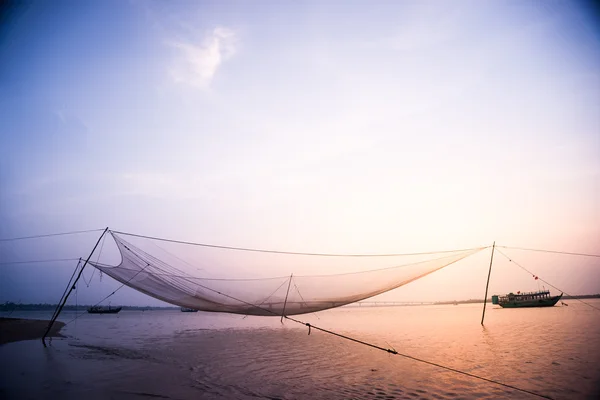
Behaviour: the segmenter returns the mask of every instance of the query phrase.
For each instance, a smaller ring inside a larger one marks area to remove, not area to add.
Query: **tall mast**
[[[482,315],[481,324],[482,326],[484,324],[484,320],[486,307],[488,291],[489,284],[491,273],[492,266],[495,247],[495,240],[492,247],[492,250],[490,263],[485,293],[484,300],[483,311]]]

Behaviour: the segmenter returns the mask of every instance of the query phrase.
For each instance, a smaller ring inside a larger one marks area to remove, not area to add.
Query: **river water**
[[[291,321],[280,322],[278,318],[205,313],[183,313],[177,310],[159,311],[123,311],[115,315],[83,315],[63,328],[64,339],[55,338],[45,350],[39,341],[26,341],[0,346],[0,398],[94,399],[141,399],[145,398],[192,399],[457,399],[537,398],[532,395],[369,347],[315,330]],[[302,321],[421,359],[501,382],[556,399],[599,399],[600,393],[600,300],[587,300],[595,309],[575,300],[567,300],[568,306],[531,309],[503,309],[488,304],[484,328],[480,324],[481,304],[378,307],[346,307],[298,317]],[[50,313],[22,312],[10,316],[39,319],[48,318]],[[59,319],[67,323],[75,317],[75,312],[64,312]]]

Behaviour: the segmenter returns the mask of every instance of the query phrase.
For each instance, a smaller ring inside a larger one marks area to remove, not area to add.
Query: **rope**
[[[37,260],[18,261],[6,262],[0,262],[0,265],[22,264],[42,263],[53,262],[74,261],[79,260],[79,258],[64,258],[62,259],[57,259]]]
[[[153,271],[153,275],[163,275],[169,277],[179,278],[196,285],[199,285],[198,280],[209,281],[217,280],[222,281],[227,281],[231,279],[198,278],[194,277],[166,263],[140,249],[111,232],[113,238],[125,248],[145,263],[149,263],[153,264],[154,268],[164,271],[164,269],[157,267],[157,263],[161,265],[165,268],[181,274],[182,275],[177,275],[170,273],[160,274]],[[414,265],[441,260],[450,257],[446,255],[435,259],[422,261],[389,267],[382,268],[377,270],[364,271],[342,274],[338,274],[336,276],[354,274],[359,274]],[[464,255],[460,258],[442,266],[439,269],[443,268],[451,264],[459,261],[481,250],[485,249],[485,246],[474,250],[470,253]],[[244,279],[235,279],[236,281],[247,280],[280,279],[285,277],[276,277],[274,278]],[[413,279],[417,279],[437,270],[425,273]],[[149,259],[145,259],[139,254],[142,254]],[[132,249],[136,249],[135,253]],[[193,283],[190,279],[194,279]],[[128,268],[120,267],[124,269]]]
[[[193,284],[197,287],[202,288],[234,300],[246,305],[259,309],[273,315],[278,315],[271,310],[263,308],[254,304],[242,300],[202,285],[197,282],[192,282],[193,277],[186,277],[182,276],[178,278]],[[132,250],[130,249],[136,247],[128,243],[131,247],[131,248],[124,244],[126,242],[122,239],[117,237],[111,232],[115,238],[117,240],[122,243],[123,247],[140,260],[146,264],[143,269],[139,271],[124,284],[127,283],[141,272],[151,265],[153,268],[164,271],[164,270],[156,265],[154,265]],[[439,268],[440,269],[473,254],[475,252],[462,256],[459,260],[455,260]],[[166,264],[164,265],[177,272],[181,272],[175,268]],[[157,261],[160,264],[165,264],[159,260],[153,257],[156,261],[150,260],[153,264]],[[150,256],[141,250],[135,249],[148,256]],[[185,288],[181,288],[180,290],[185,290]],[[110,295],[101,301],[101,302],[110,296]],[[173,285],[176,282],[172,282]]]
[[[305,323],[299,320],[286,316],[285,318],[308,327],[310,336],[311,328],[351,341],[386,352],[393,355],[397,355],[403,357],[453,372],[498,385],[538,397],[553,400],[551,397],[524,389],[512,385],[497,381],[493,379],[487,378],[436,363],[398,352],[394,349],[386,348],[351,337],[322,328],[316,326],[309,323]]]
[[[251,303],[241,300],[208,287],[192,281],[193,277],[189,277],[181,276],[180,279],[196,286],[229,298],[249,306],[265,311],[270,314],[277,315],[271,310],[266,309]],[[129,247],[122,243],[127,243],[123,239],[119,238],[113,234],[113,237],[123,244],[123,247],[126,249],[136,257],[145,263],[147,265],[143,268],[144,270],[148,267],[151,266],[150,262],[135,252]],[[436,269],[438,270],[463,259],[475,253],[473,252],[463,256],[459,259],[453,261]],[[138,249],[135,249],[155,259],[154,264],[157,260],[161,264],[163,264],[173,270],[180,272],[175,268],[166,264]],[[156,265],[152,265],[155,268],[162,271],[165,271]],[[420,276],[424,276],[435,271],[431,271]],[[127,244],[133,248],[136,248],[129,243]],[[141,272],[139,270],[134,277]],[[179,289],[185,291],[184,287]],[[133,277],[126,282],[127,284]],[[175,281],[170,283],[174,285]],[[387,290],[393,289],[392,287]]]
[[[261,306],[270,298],[286,283],[287,279],[283,281],[282,282],[269,296],[268,296],[260,303],[256,306]],[[241,319],[244,319],[249,316],[247,314]]]
[[[105,229],[103,228],[101,229],[85,230],[77,231],[73,231],[60,233],[56,233],[39,235],[20,237],[0,239],[0,242],[12,241],[39,238],[57,236],[59,236],[77,234],[95,232],[102,231]]]
[[[89,288],[91,281],[91,277],[89,281],[87,281],[85,276],[82,272],[82,278],[87,287]],[[93,265],[91,262],[90,265]]]
[[[377,254],[349,254],[319,253],[297,252],[262,249],[227,246],[193,242],[170,239],[156,237],[136,234],[113,230],[112,233],[160,241],[204,247],[231,250],[254,252],[278,254],[300,255],[307,256],[340,257],[383,257],[406,256],[423,255],[447,253],[476,250],[490,247],[479,247],[463,249],[427,252],[409,253]]]
[[[122,284],[122,285],[111,293],[95,304],[90,307],[91,308],[98,306],[100,304],[107,299],[113,295],[124,286],[126,285],[124,284]],[[65,324],[65,326],[75,321],[82,316],[86,314],[85,312],[81,312],[83,313],[79,314],[74,318]],[[130,278],[133,279],[133,278],[134,277]]]
[[[595,257],[600,258],[600,255],[596,254],[582,253],[569,252],[559,251],[540,249],[536,249],[517,247],[501,246],[497,246],[495,247],[499,247],[507,249],[512,249],[529,251],[540,252],[559,254],[569,255],[582,256],[591,257]]]
[[[102,252],[106,237],[106,234],[103,238],[101,245],[96,261],[97,264],[98,262]],[[98,268],[94,268],[91,276],[89,282],[86,282],[87,287],[89,287],[91,283],[97,269]],[[85,277],[84,280],[85,282]]]
[[[308,304],[300,292],[298,287],[294,281],[294,286],[301,299],[304,304]],[[320,318],[317,314],[316,312],[311,313],[320,320]],[[309,328],[309,335],[310,333],[310,326]]]
[[[151,244],[168,255],[180,261],[184,264],[199,271],[203,271],[203,268],[199,268],[196,266],[183,259],[172,253],[152,242],[150,242]]]
[[[509,388],[543,398],[552,399],[552,398],[507,384],[459,370],[424,360],[405,354],[400,353],[393,349],[388,349],[363,341],[331,331],[303,322],[291,317],[283,315],[283,317],[297,323],[307,326],[309,329],[309,335],[311,328],[348,340],[361,344],[396,355],[397,355],[444,369],[478,379],[503,386]],[[197,284],[197,286],[252,307],[257,308],[269,314],[280,317],[280,315],[271,310],[262,307],[221,292],[203,285]],[[141,272],[151,265],[137,254],[127,247],[124,247],[128,250],[135,256],[147,263],[147,266],[140,270],[137,274],[133,276],[125,283],[121,284],[121,286],[94,305],[95,306],[101,303],[114,294]],[[76,320],[84,314],[84,312],[65,324],[67,325]],[[182,278],[184,279],[189,281],[189,278]]]
[[[563,290],[558,288],[545,280],[541,278],[536,274],[528,270],[518,263],[499,250],[497,251],[510,261],[525,271],[534,276],[537,276],[539,280],[545,283],[556,290],[561,292],[567,295],[568,296],[574,297],[574,296],[568,293]],[[599,308],[580,299],[575,298],[574,300],[577,300],[599,311],[600,311],[600,308]]]
[[[241,303],[258,309],[266,312],[273,315],[280,316],[272,310],[245,301],[221,292],[203,285],[193,282],[191,277],[181,276],[180,279],[186,281],[209,291],[213,292]],[[123,247],[126,249],[136,257],[150,266],[148,262],[138,254],[130,249],[129,247],[125,246]],[[152,267],[163,270],[155,265]],[[128,282],[135,277],[135,275],[128,281]],[[125,242],[121,239],[118,239],[122,242]],[[282,283],[283,285],[287,280]],[[175,268],[171,267],[171,268],[176,270]],[[142,271],[141,269],[138,273]],[[134,246],[131,247],[135,248]]]
[[[152,265],[149,263],[128,247],[125,246],[123,247],[139,259],[146,263],[145,267],[141,269],[129,279],[123,283],[116,289],[114,291],[92,306],[93,307],[97,306],[113,295],[127,284],[147,268]],[[66,323],[65,326],[71,323],[86,314],[85,313],[81,313],[71,320]],[[114,238],[114,235],[111,230],[111,235],[112,233]],[[155,266],[153,266],[156,268],[161,269]],[[197,285],[202,287],[202,285]]]
[[[144,271],[150,264],[148,264],[148,265],[139,271],[134,275],[125,283],[123,283],[116,289],[114,291],[92,306],[91,305],[92,308],[97,306],[113,295],[122,288],[128,283],[132,280],[140,273]],[[85,313],[85,312],[78,315],[74,318],[65,324],[65,326],[76,320],[80,317],[86,314]]]
[[[45,338],[49,333],[54,323],[55,322],[67,301],[68,297],[74,288],[73,286],[67,293],[55,312],[55,314],[51,320],[42,338],[42,342],[45,348],[46,347]],[[107,232],[109,228],[107,226],[103,231],[100,237],[99,237],[90,254],[82,266],[73,284],[76,285],[78,281],[82,274],[85,267],[88,263],[93,254],[96,249],[102,238]]]
[[[53,314],[52,319],[55,317],[59,307],[58,306],[62,301],[67,293],[67,292],[72,286],[71,284],[78,270],[82,260],[79,257],[77,266],[76,267],[71,276],[66,288],[65,289]]]

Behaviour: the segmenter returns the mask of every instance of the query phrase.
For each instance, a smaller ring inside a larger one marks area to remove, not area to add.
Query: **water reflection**
[[[125,398],[141,393],[179,398],[304,398],[319,399],[352,398],[386,399],[421,398],[530,398],[526,395],[464,376],[389,354],[313,330],[309,337],[307,327],[287,321],[282,325],[277,318],[259,317],[243,318],[226,314],[184,313],[173,311],[131,312],[123,311],[117,315],[86,316],[64,329],[69,338],[52,342],[43,362],[31,360],[57,373],[28,372],[29,386],[38,381],[56,388],[57,397],[87,394],[91,386],[94,393]],[[384,347],[393,347],[403,353],[558,398],[587,398],[599,394],[600,313],[592,313],[574,304],[568,307],[508,311],[491,308],[486,312],[486,326],[480,326],[480,305],[363,308],[344,308],[320,313],[319,320],[313,315],[301,316],[304,321]],[[16,370],[32,368],[20,362],[9,346],[0,347],[1,358],[15,362]],[[31,352],[42,351],[41,343],[24,343]],[[90,373],[94,375],[93,384],[83,385]],[[68,381],[73,383],[56,385],[54,381]]]

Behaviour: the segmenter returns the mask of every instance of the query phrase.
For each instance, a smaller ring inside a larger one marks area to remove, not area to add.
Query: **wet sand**
[[[18,318],[0,318],[0,345],[12,342],[16,342],[26,340],[41,339],[48,326],[50,321],[46,320],[20,319]],[[63,337],[59,332],[65,324],[64,322],[56,321],[48,335],[48,337]]]

